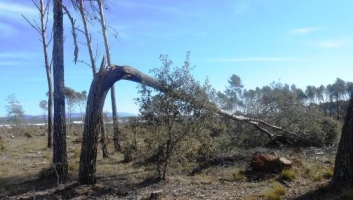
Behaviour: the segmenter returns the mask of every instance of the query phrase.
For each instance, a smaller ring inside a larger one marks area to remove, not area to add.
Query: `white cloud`
[[[7,35],[5,36],[12,35],[15,33],[16,33],[15,27],[14,29],[12,26],[11,26],[7,24],[0,22],[0,31],[2,34],[3,35]]]
[[[349,43],[349,41],[321,41],[320,43],[319,41],[319,46],[323,48],[339,48],[343,47]]]
[[[12,59],[27,58],[25,57],[32,58],[36,58],[34,57],[38,56],[42,54],[38,52],[29,52],[23,51],[20,51],[16,52],[0,52],[0,59],[4,60],[5,59]],[[24,56],[25,55],[27,56]]]
[[[301,27],[303,28],[299,28],[291,30],[291,31],[293,34],[304,35],[309,34],[309,33],[321,30],[323,30],[326,28],[322,27]]]
[[[13,17],[14,14],[20,15],[22,14],[25,16],[33,16],[38,14],[38,10],[36,8],[34,4],[33,7],[30,7],[23,4],[18,4],[11,2],[12,3],[7,2],[7,3],[2,2],[1,4],[0,2],[0,15],[2,16]]]
[[[242,58],[222,58],[208,59],[204,61],[215,62],[296,62],[305,61],[302,59],[297,58],[279,57],[246,57]]]

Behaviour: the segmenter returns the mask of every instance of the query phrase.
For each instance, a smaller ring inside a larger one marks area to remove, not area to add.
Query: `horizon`
[[[106,24],[118,32],[117,39],[112,34],[108,35],[113,63],[120,65],[129,65],[148,75],[153,75],[148,71],[162,65],[158,58],[160,54],[168,54],[175,66],[182,66],[187,51],[191,51],[190,64],[196,68],[190,73],[201,83],[207,78],[212,86],[218,91],[224,91],[232,74],[236,74],[241,78],[245,89],[253,89],[268,85],[273,81],[290,85],[294,84],[305,91],[305,87],[311,85],[316,86],[332,84],[338,78],[347,81],[352,81],[353,67],[353,28],[350,24],[353,18],[353,1],[343,0],[338,2],[313,0],[309,2],[289,0],[287,1],[269,0],[265,2],[240,0],[236,1],[224,0],[215,2],[193,1],[180,1],[174,2],[155,0],[147,2],[139,0],[133,2],[124,0],[110,2],[106,11]],[[0,4],[0,42],[0,65],[1,69],[0,78],[1,87],[0,94],[0,117],[7,116],[5,98],[11,94],[15,94],[17,99],[22,105],[26,115],[39,115],[43,113],[39,106],[39,102],[46,98],[47,84],[43,64],[44,60],[40,40],[40,35],[22,18],[21,13],[31,20],[38,18],[38,12],[31,1],[11,0],[2,0]],[[84,90],[88,92],[92,77],[91,69],[82,63],[74,64],[71,28],[65,15],[65,85],[79,92]],[[116,82],[117,108],[119,112],[138,113],[138,108],[133,99],[138,97],[136,83],[125,81]],[[102,39],[99,33],[99,25],[90,23],[93,45],[101,53],[96,63],[99,63],[104,50]],[[80,44],[79,60],[88,60],[88,54],[84,44]],[[108,93],[103,111],[111,111],[110,94]],[[72,10],[72,6],[68,6],[80,27],[82,28],[81,20],[78,14]],[[86,41],[79,32],[78,42]],[[48,54],[51,56],[51,47]]]

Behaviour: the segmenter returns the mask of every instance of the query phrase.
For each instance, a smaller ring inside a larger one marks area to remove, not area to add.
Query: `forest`
[[[191,53],[187,52],[183,66],[175,66],[168,55],[160,55],[161,67],[152,69],[153,77],[145,74],[130,66],[115,65],[111,59],[104,10],[104,1],[71,1],[73,8],[80,14],[84,29],[79,31],[84,32],[90,59],[89,64],[92,70],[92,83],[88,92],[76,92],[73,88],[65,87],[64,74],[63,18],[67,16],[71,23],[73,39],[77,37],[75,22],[65,4],[60,0],[53,1],[53,34],[52,65],[49,60],[47,32],[49,2],[33,1],[40,14],[40,23],[32,23],[24,17],[40,35],[48,84],[48,99],[38,104],[47,114],[47,126],[27,126],[20,122],[23,117],[23,109],[18,106],[15,96],[10,95],[8,99],[8,118],[15,126],[11,128],[1,127],[0,152],[3,164],[0,168],[0,198],[11,199],[46,199],[50,198],[67,199],[122,199],[225,199],[229,198],[252,199],[349,199],[353,197],[351,187],[353,182],[351,138],[352,132],[353,82],[336,78],[331,85],[308,86],[304,89],[278,82],[248,90],[238,75],[230,73],[225,91],[216,91],[207,79],[203,82],[198,81],[192,76]],[[119,123],[115,102],[114,84],[121,80],[139,83],[139,97],[134,100],[139,106],[139,116],[129,117],[127,123]],[[92,18],[92,9],[97,23],[101,28],[105,51],[101,64],[97,67],[86,17]],[[112,107],[112,124],[108,123],[102,109],[109,90],[111,91]],[[76,106],[80,109],[82,125],[74,124],[70,116]],[[79,49],[75,40],[74,59],[76,63]],[[21,166],[15,163],[22,161]]]

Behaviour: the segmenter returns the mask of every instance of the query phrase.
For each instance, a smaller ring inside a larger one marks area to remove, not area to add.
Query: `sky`
[[[151,76],[150,69],[162,66],[158,55],[167,54],[175,66],[182,66],[187,51],[191,52],[191,65],[196,67],[190,73],[202,83],[207,77],[211,85],[218,91],[224,91],[232,74],[239,75],[246,89],[253,89],[267,85],[274,81],[296,86],[303,89],[310,85],[317,86],[331,84],[338,78],[348,81],[353,80],[353,0],[312,0],[308,1],[296,0],[224,0],[212,1],[196,0],[190,1],[182,0],[176,1],[154,0],[110,0],[105,11],[107,25],[110,27],[109,41],[113,63],[119,65],[129,65]],[[0,117],[7,115],[6,106],[6,98],[11,94],[15,94],[27,115],[38,115],[43,113],[39,106],[39,102],[46,99],[47,85],[40,35],[30,26],[22,16],[23,15],[31,21],[39,21],[38,11],[30,0],[0,0]],[[89,66],[81,62],[75,65],[73,61],[73,45],[69,21],[65,15],[65,85],[79,92],[84,90],[88,91],[92,78],[92,72]],[[115,84],[117,100],[117,108],[119,112],[139,113],[134,98],[138,97],[136,82],[120,81]],[[93,46],[98,54],[98,65],[104,52],[104,46],[99,25],[94,23],[89,23]],[[83,34],[78,31],[78,39],[80,43],[79,60],[89,62],[88,52]],[[72,10],[69,0],[64,0],[81,30],[83,26],[79,14]],[[107,94],[104,111],[111,111],[110,94]],[[52,19],[50,15],[48,26],[52,27]]]

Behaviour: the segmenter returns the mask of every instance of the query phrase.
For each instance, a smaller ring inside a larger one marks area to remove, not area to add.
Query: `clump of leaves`
[[[286,194],[286,190],[281,184],[277,183],[273,183],[271,189],[264,192],[263,191],[263,195],[266,200],[280,200],[282,196]]]
[[[189,53],[187,53],[186,59],[182,67],[171,68],[172,63],[166,55],[161,55],[160,59],[163,63],[163,67],[152,70],[160,83],[171,86],[175,92],[165,92],[155,91],[156,93],[144,86],[140,86],[140,91],[141,97],[135,99],[140,106],[141,120],[146,128],[147,133],[151,133],[152,137],[146,138],[145,143],[148,155],[145,163],[152,163],[156,165],[156,171],[159,178],[165,179],[169,169],[175,169],[175,166],[181,166],[194,161],[199,157],[199,151],[203,157],[207,157],[212,149],[212,142],[205,142],[209,140],[208,131],[203,127],[211,121],[212,112],[203,108],[203,104],[208,104],[208,97],[213,91],[207,81],[202,85],[194,79],[190,73]],[[130,152],[126,152],[128,160]],[[200,149],[210,150],[205,152]]]

